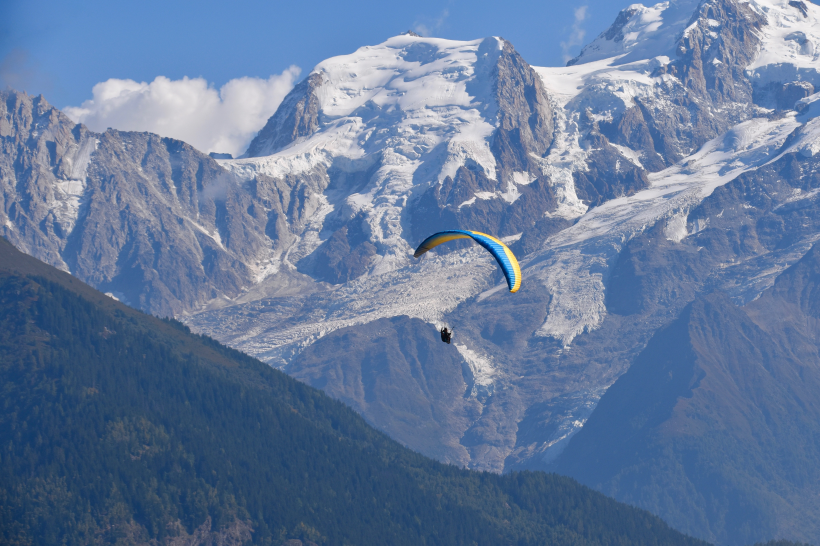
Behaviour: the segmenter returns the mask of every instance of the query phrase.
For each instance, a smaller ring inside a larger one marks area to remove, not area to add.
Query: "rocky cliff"
[[[246,228],[261,223],[251,207],[251,199],[237,187],[232,177],[214,161],[182,142],[143,133],[124,133],[111,129],[100,135],[72,122],[42,98],[4,91],[0,96],[2,155],[0,161],[3,208],[3,235],[24,250],[136,306],[163,315],[179,313],[219,295],[236,296],[254,277],[246,263],[262,250],[258,240],[247,236]]]
[[[292,229],[296,231],[312,211],[305,189],[314,185],[310,177],[273,179],[261,175],[241,181],[209,157],[182,142],[146,133],[121,132],[111,129],[100,135],[72,122],[42,98],[9,91],[0,93],[0,184],[2,188],[2,234],[23,250],[80,278],[130,304],[162,316],[189,312],[211,301],[237,297],[267,273],[271,257],[281,253]]]

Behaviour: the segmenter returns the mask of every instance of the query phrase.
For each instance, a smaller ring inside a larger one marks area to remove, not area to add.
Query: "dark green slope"
[[[646,512],[622,505],[565,477],[540,473],[501,475],[473,473],[431,461],[404,448],[371,428],[351,409],[257,361],[188,332],[184,325],[147,316],[120,304],[63,273],[22,254],[0,238],[0,380],[3,408],[0,414],[0,544],[58,544],[280,544],[289,539],[326,544],[447,544],[685,545],[702,543],[682,535]]]
[[[820,533],[820,293],[820,245],[816,245],[801,260],[778,277],[774,285],[757,300],[741,308],[719,292],[697,298],[680,317],[654,336],[630,369],[604,395],[583,429],[574,438],[553,468],[618,499],[651,510],[680,529],[723,544],[738,545],[776,538],[815,542]]]

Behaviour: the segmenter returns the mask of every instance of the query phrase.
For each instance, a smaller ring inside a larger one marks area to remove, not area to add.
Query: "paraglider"
[[[443,327],[440,333],[442,342],[444,342],[450,344],[452,339],[452,331],[449,331],[446,326],[444,327]]]
[[[448,230],[433,234],[422,242],[416,250],[413,256],[417,258],[438,245],[457,239],[471,238],[491,253],[498,263],[507,281],[510,292],[514,293],[519,290],[521,283],[521,271],[517,260],[512,252],[504,243],[492,236],[479,232],[467,230]],[[451,343],[452,331],[444,327],[440,332],[442,342]]]
[[[443,243],[458,239],[471,238],[491,253],[499,264],[505,276],[511,293],[517,292],[521,284],[521,271],[517,260],[511,250],[499,240],[487,234],[468,230],[448,230],[433,234],[422,242],[416,250],[413,256],[417,258],[433,248]]]

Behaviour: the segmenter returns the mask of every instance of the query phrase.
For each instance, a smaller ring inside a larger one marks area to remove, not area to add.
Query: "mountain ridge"
[[[696,531],[701,537],[727,544],[741,544],[760,536],[777,536],[794,540],[810,540],[816,536],[814,490],[818,446],[812,416],[820,410],[815,401],[820,388],[820,350],[817,345],[816,291],[820,248],[816,243],[807,255],[780,275],[762,296],[741,309],[719,291],[694,300],[674,322],[655,335],[627,373],[608,390],[580,433],[572,440],[554,468],[614,496],[665,515],[680,528]],[[687,504],[672,500],[688,487],[694,490]]]
[[[191,162],[214,174],[199,190],[195,174],[181,178],[166,159],[168,175],[139,175],[144,152],[132,153],[117,184],[129,200],[115,216],[135,214],[150,204],[131,189],[146,184],[169,205],[161,221],[138,216],[121,262],[102,236],[98,251],[126,271],[135,263],[146,295],[157,282],[169,287],[150,309],[177,316],[196,329],[301,377],[351,402],[372,423],[417,449],[468,467],[498,472],[553,464],[593,411],[600,396],[630,367],[652,337],[699,297],[720,289],[739,307],[757,298],[817,242],[817,168],[820,73],[814,61],[820,17],[817,6],[777,0],[712,0],[630,8],[594,43],[601,56],[563,67],[530,67],[497,37],[466,42],[403,36],[319,63],[320,82],[306,83],[283,104],[258,142],[276,142],[271,155],[205,163],[191,152]],[[398,328],[409,345],[426,346],[432,327],[454,326],[457,334],[451,353],[433,352],[426,362],[433,371],[448,366],[447,392],[424,390],[423,374],[408,384],[416,407],[424,407],[428,426],[408,427],[401,396],[366,399],[359,385],[377,385],[370,393],[390,393],[414,363],[385,355],[385,366],[362,367],[345,353],[342,336],[366,341],[374,326],[398,318],[431,326]],[[430,230],[458,226],[488,231],[503,238],[519,257],[525,281],[518,295],[507,295],[493,261],[478,249],[456,244],[414,261],[411,250]],[[25,241],[60,239],[36,222],[15,233],[14,212],[29,205],[17,188],[26,175],[4,165],[4,232],[35,255],[46,250]],[[186,265],[175,270],[158,266],[170,240],[150,231],[167,226],[184,246]],[[55,187],[72,186],[49,161],[48,140],[19,153],[53,174]],[[520,127],[536,127],[531,149],[499,132],[505,108]],[[499,92],[532,81],[532,100],[512,95],[499,107]],[[178,187],[197,187],[190,210],[173,204]],[[217,287],[200,281],[208,267],[223,274]],[[145,308],[140,295],[99,286]],[[152,137],[121,133],[113,140],[148,142]]]

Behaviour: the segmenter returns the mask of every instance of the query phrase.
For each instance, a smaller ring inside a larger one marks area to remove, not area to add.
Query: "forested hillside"
[[[21,253],[0,238],[0,382],[3,386],[3,408],[0,414],[0,542],[7,544],[281,544],[294,538],[308,544],[441,544],[692,545],[704,543],[681,535],[650,514],[618,503],[565,477],[540,473],[491,474],[470,472],[429,460],[403,447],[371,428],[353,410],[257,361],[190,332],[179,323],[144,315]]]

